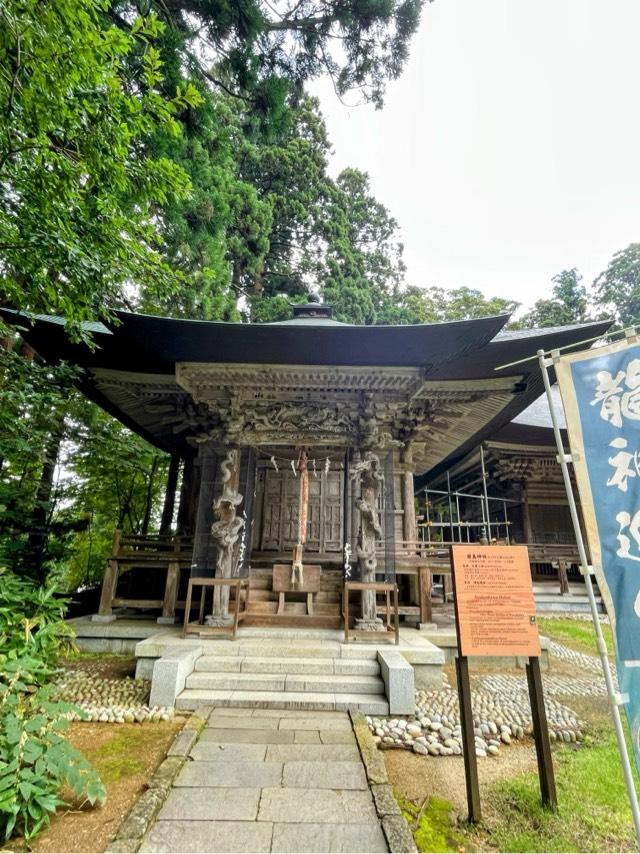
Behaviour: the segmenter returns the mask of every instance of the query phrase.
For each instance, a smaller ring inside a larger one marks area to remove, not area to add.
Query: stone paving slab
[[[280,720],[279,730],[318,730],[318,721],[313,713],[312,714],[302,717],[285,718]],[[344,714],[339,717],[331,718],[324,718],[320,719],[320,723],[321,731],[328,730],[341,730],[351,732],[351,725],[348,717]]]
[[[321,729],[319,732],[320,741],[325,744],[348,744],[352,743],[352,733],[345,729],[337,729],[333,730],[327,729]],[[296,731],[296,735],[298,735],[300,731]]]
[[[283,763],[277,762],[234,761],[231,756],[227,761],[208,762],[202,761],[189,763],[183,767],[174,783],[174,787],[196,787],[207,789],[223,787],[227,788],[239,788],[256,787],[263,788],[281,785],[283,777]]]
[[[214,823],[207,821],[157,821],[153,827],[139,850],[148,854],[182,852],[188,853],[197,852],[204,854],[224,854],[236,852],[271,852],[273,824],[266,822],[240,821],[218,821]]]
[[[377,825],[378,821],[370,791],[339,791],[324,789],[306,789],[303,797],[299,790],[291,788],[267,788],[262,791],[257,821],[269,821],[307,823],[355,823],[372,822]]]
[[[299,744],[316,744],[321,742],[319,731],[309,730],[298,730],[294,732],[294,743]]]
[[[360,763],[360,755],[356,746],[352,744],[324,745],[319,743],[315,744],[295,744],[267,745],[266,750],[266,760],[287,762],[300,761],[321,761],[325,762],[332,761],[351,761]]]
[[[292,731],[262,728],[248,729],[239,728],[235,729],[227,728],[207,728],[203,732],[200,740],[205,740],[224,743],[230,743],[239,742],[265,744],[293,743],[294,737],[294,732]]]
[[[213,712],[209,717],[207,728],[228,729],[254,729],[259,728],[263,730],[271,729],[275,730],[279,728],[279,718],[272,718],[260,719],[259,723],[254,720],[252,716],[230,716],[223,713],[227,710],[220,710],[220,712]]]
[[[368,791],[368,782],[361,761],[294,761],[285,763],[282,778],[283,786],[302,789],[363,790]]]
[[[158,816],[159,821],[166,820],[217,821],[224,820],[254,821],[257,815],[261,792],[260,788],[234,788],[200,789],[172,789]]]
[[[245,714],[249,714],[254,718],[275,718],[282,719],[289,718],[300,719],[300,710],[276,709],[271,708],[267,709],[257,708],[252,710],[243,710]],[[318,710],[313,712],[313,719],[321,724],[323,721],[333,719],[344,720],[344,715],[341,711],[327,710]],[[221,713],[227,710],[220,710]]]
[[[273,823],[272,851],[284,854],[299,854],[330,852],[345,852],[345,854],[358,854],[362,852],[387,852],[388,848],[383,832],[378,824],[327,824]]]
[[[207,762],[228,761],[231,757],[235,760],[252,760],[256,762],[264,761],[268,746],[264,744],[240,743],[225,743],[205,741],[201,740],[191,748],[190,758],[196,762],[203,761]],[[292,745],[280,745],[284,746],[294,746]]]
[[[194,746],[180,745],[189,753],[154,823],[148,831],[140,851],[155,854],[178,852],[239,852],[328,852],[388,852],[388,835],[383,826],[385,817],[376,806],[350,717],[342,711],[310,712],[295,710],[213,708],[206,711],[207,723]]]

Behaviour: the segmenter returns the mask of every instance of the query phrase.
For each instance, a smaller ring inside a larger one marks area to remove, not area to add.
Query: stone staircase
[[[176,709],[192,710],[202,705],[282,709],[337,710],[356,708],[368,714],[384,715],[390,711],[375,647],[345,645],[335,641],[280,637],[273,636],[268,638],[248,638],[227,643],[222,642],[206,645],[176,699]]]

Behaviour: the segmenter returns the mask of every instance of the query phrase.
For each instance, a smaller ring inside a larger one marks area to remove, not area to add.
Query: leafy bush
[[[55,586],[37,587],[0,568],[0,829],[7,840],[12,834],[21,834],[29,840],[49,823],[50,817],[63,802],[58,794],[65,783],[77,797],[84,797],[92,804],[105,801],[106,792],[98,776],[81,753],[71,746],[62,734],[69,725],[67,715],[78,708],[55,697],[55,688],[51,683],[59,655],[73,647],[73,633],[63,620],[64,600],[56,598]]]

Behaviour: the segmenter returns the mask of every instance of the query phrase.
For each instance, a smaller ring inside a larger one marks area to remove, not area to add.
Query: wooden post
[[[524,486],[522,489],[521,503],[523,526],[523,531],[525,539],[525,543],[529,544],[533,543],[533,531],[531,521],[530,509],[528,495],[526,488]]]
[[[558,560],[558,574],[560,590],[560,595],[570,594],[567,572],[567,564],[565,560]]]
[[[101,595],[98,612],[98,617],[115,619],[112,609],[112,602],[115,597],[118,579],[118,567],[117,556],[119,552],[122,534],[122,530],[116,529],[114,536],[111,557],[108,559],[101,591]]]
[[[475,741],[471,695],[467,657],[459,656],[456,659],[456,671],[461,723],[463,755],[465,770],[465,778],[468,808],[468,823],[478,823],[481,819],[481,810]]]
[[[178,562],[172,561],[168,565],[161,617],[157,618],[159,623],[171,623],[175,622],[175,612],[180,575],[180,566]]]
[[[557,799],[547,720],[545,710],[539,658],[530,657],[526,666],[526,671],[531,707],[539,777],[542,805],[553,810],[557,810]]]
[[[427,566],[420,566],[418,571],[419,575],[420,616],[420,623],[432,623],[432,610],[431,587],[432,576],[431,571]]]

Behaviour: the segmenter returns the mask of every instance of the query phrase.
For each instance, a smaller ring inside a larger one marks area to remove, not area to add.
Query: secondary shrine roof
[[[221,435],[233,425],[251,444],[321,442],[355,444],[374,423],[382,436],[414,442],[417,471],[432,471],[467,453],[471,447],[509,422],[539,396],[543,388],[536,359],[511,368],[495,369],[535,355],[537,349],[565,348],[604,333],[608,322],[548,330],[502,331],[508,316],[442,323],[399,326],[357,326],[335,322],[328,317],[297,317],[292,323],[254,324],[208,322],[117,312],[113,323],[88,325],[95,347],[70,341],[62,318],[39,315],[30,317],[0,308],[5,320],[22,328],[25,339],[48,362],[66,361],[85,369],[78,386],[91,399],[162,450],[188,454],[194,443]]]

